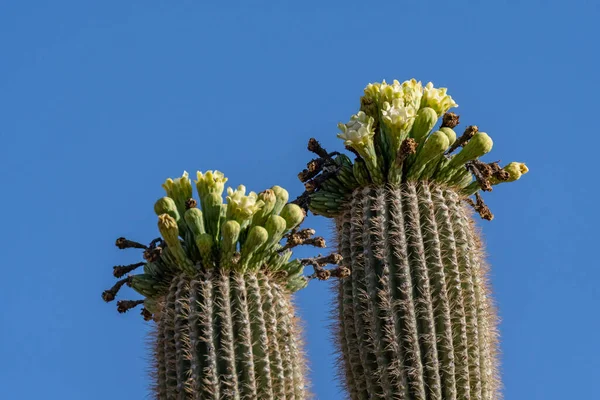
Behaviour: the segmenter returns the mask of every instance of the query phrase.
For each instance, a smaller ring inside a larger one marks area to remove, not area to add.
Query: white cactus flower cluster
[[[243,185],[239,185],[237,189],[227,188],[227,212],[230,217],[241,223],[251,218],[257,211],[261,209],[264,204],[263,200],[259,200],[257,194],[252,191],[246,195],[246,187]]]

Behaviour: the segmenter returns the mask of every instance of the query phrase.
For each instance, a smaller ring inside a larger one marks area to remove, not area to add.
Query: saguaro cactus
[[[209,171],[204,174],[199,172],[196,184],[201,206],[192,197],[192,186],[186,172],[181,178],[167,180],[163,186],[168,194],[157,201],[154,208],[158,218],[158,227],[162,237],[151,242],[148,246],[122,238],[116,243],[119,248],[139,248],[144,250],[145,262],[114,268],[114,276],[120,278],[143,265],[143,273],[126,277],[101,295],[107,301],[114,300],[120,288],[126,284],[146,298],[139,300],[120,300],[117,308],[121,313],[143,303],[142,314],[146,320],[155,320],[154,349],[154,391],[156,399],[303,399],[307,397],[307,383],[301,333],[291,300],[291,294],[308,284],[303,272],[305,264],[314,264],[318,270],[330,261],[339,261],[335,255],[312,259],[291,259],[293,247],[304,244],[324,247],[326,242],[311,229],[298,229],[306,213],[295,204],[288,204],[288,194],[285,189],[275,186],[258,194],[251,192],[247,194],[244,186],[227,190],[227,203],[223,202],[222,193],[227,179],[218,171]],[[285,246],[279,243],[284,238],[288,238]]]
[[[523,163],[511,163],[502,168],[496,163],[485,163],[477,159],[492,150],[492,139],[475,126],[467,127],[464,134],[458,138],[454,130],[460,118],[447,110],[456,105],[445,89],[437,89],[430,83],[425,86],[414,80],[403,82],[368,84],[361,100],[361,109],[348,123],[339,125],[346,148],[357,156],[354,162],[344,155],[327,152],[312,138],[308,149],[319,155],[299,176],[308,190],[295,203],[308,206],[314,213],[334,218],[337,226],[337,239],[344,264],[352,273],[340,280],[337,289],[337,341],[346,388],[351,399],[486,400],[499,398],[496,316],[490,296],[482,245],[469,210],[470,205],[486,220],[493,217],[478,192],[491,191],[493,185],[517,179],[528,170]],[[435,129],[441,116],[441,125]]]

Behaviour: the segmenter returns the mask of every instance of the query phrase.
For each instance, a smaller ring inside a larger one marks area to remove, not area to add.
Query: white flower
[[[227,190],[227,212],[231,219],[234,219],[241,223],[254,215],[264,204],[263,200],[258,200],[258,196],[255,192],[251,192],[246,196],[246,187],[243,185],[239,185],[235,191],[230,186]]]
[[[406,81],[402,83],[402,89],[404,100],[405,105],[411,105],[415,111],[419,109],[421,101],[423,94],[423,88],[421,82],[414,79]]]
[[[228,179],[224,175],[222,172],[216,170],[214,171],[207,171],[203,174],[201,171],[197,171],[197,180],[195,181],[198,191],[202,196],[206,194],[213,193],[222,194],[224,190],[224,186]]]
[[[346,124],[341,123],[337,125],[342,132],[337,135],[340,138],[344,140],[345,145],[350,146],[358,150],[359,147],[367,147],[375,133],[372,127],[374,120],[373,118],[368,116],[360,110],[359,113],[352,116],[350,121]]]
[[[440,116],[447,112],[450,108],[459,106],[454,102],[451,96],[446,94],[447,90],[446,88],[434,88],[432,82],[429,82],[425,87],[423,91],[423,96],[421,102],[421,107],[429,107],[435,110],[439,117]]]
[[[412,121],[415,117],[416,113],[412,105],[405,105],[404,99],[397,98],[393,100],[391,106],[389,102],[384,102],[382,109],[382,118],[386,124],[396,127],[400,129],[405,129]]]

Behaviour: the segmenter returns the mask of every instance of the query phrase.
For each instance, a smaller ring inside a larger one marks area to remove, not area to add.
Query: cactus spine
[[[292,293],[306,286],[308,280],[302,273],[307,260],[290,260],[293,246],[304,244],[325,247],[324,239],[314,236],[314,229],[298,229],[306,214],[296,204],[287,204],[288,192],[277,186],[258,195],[242,186],[227,191],[227,202],[223,203],[222,194],[226,179],[219,171],[198,174],[197,187],[202,209],[198,208],[187,173],[180,178],[167,180],[163,186],[168,194],[154,205],[162,238],[153,240],[148,246],[121,238],[116,241],[119,248],[143,248],[146,262],[114,267],[114,275],[119,278],[142,266],[143,274],[130,275],[102,294],[105,301],[112,301],[125,283],[146,298],[142,300],[122,300],[117,303],[119,312],[124,312],[143,303],[142,316],[155,322],[153,342],[153,391],[157,400],[202,399],[266,399],[305,399],[308,395],[301,332],[291,299]],[[280,242],[286,236],[289,242],[283,247]]]
[[[510,163],[503,169],[495,163],[487,164],[477,159],[491,150],[493,142],[488,135],[471,125],[459,139],[453,130],[458,123],[458,116],[446,111],[456,105],[445,90],[413,81],[369,84],[361,101],[361,111],[346,124],[340,124],[340,137],[357,157],[353,164],[344,154],[333,158],[312,138],[308,148],[321,157],[311,163],[323,165],[322,174],[298,175],[306,184],[305,203],[314,213],[334,218],[342,264],[352,272],[337,284],[337,341],[345,387],[351,399],[458,400],[492,400],[501,397],[498,370],[497,322],[487,279],[482,247],[468,205],[473,206],[485,220],[493,217],[479,194],[479,190],[492,191],[492,185],[517,179],[528,170],[523,163]],[[442,115],[442,125],[437,129],[433,129]],[[467,197],[475,194],[475,201]],[[451,154],[462,146],[456,155]]]

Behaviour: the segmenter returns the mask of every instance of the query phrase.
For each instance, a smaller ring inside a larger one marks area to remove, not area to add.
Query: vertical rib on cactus
[[[494,352],[494,338],[488,333],[493,313],[488,301],[488,294],[479,256],[473,252],[477,246],[465,206],[460,204],[452,190],[419,183],[408,183],[398,187],[360,188],[354,191],[348,211],[338,218],[337,224],[344,264],[352,268],[353,274],[339,282],[340,347],[344,352],[348,391],[353,399],[369,398],[373,392],[384,399],[492,399],[497,386],[493,362]],[[358,322],[360,340],[355,339],[354,321]],[[347,308],[351,297],[353,308]]]
[[[369,84],[364,91],[359,112],[351,117],[348,123],[338,125],[341,131],[338,136],[356,157],[353,163],[346,155],[326,152],[315,139],[310,139],[308,149],[318,155],[299,176],[307,191],[295,201],[314,213],[335,219],[339,250],[344,258],[343,266],[351,271],[351,276],[340,279],[336,300],[336,340],[343,370],[340,374],[351,399],[459,400],[494,400],[499,398],[496,321],[480,242],[467,206],[473,207],[483,219],[491,220],[493,216],[478,191],[492,191],[492,186],[516,180],[529,171],[523,163],[512,162],[502,168],[496,162],[486,163],[478,159],[491,150],[493,143],[489,135],[470,125],[459,138],[453,129],[459,124],[459,116],[446,112],[457,105],[444,88],[435,88],[431,82],[424,86],[415,79],[403,82]],[[441,115],[441,125],[435,129]]]
[[[315,237],[312,229],[297,230],[306,214],[296,204],[287,204],[288,195],[284,188],[276,186],[258,195],[241,185],[236,190],[228,189],[226,204],[221,197],[226,179],[221,173],[209,171],[205,174],[198,173],[197,187],[203,210],[196,208],[197,202],[190,197],[192,188],[186,172],[181,178],[167,180],[164,185],[168,195],[155,203],[155,211],[158,215],[158,227],[162,236],[147,246],[121,238],[116,242],[119,248],[142,248],[147,262],[115,268],[117,277],[143,265],[143,273],[123,279],[102,294],[105,301],[112,301],[125,283],[144,296],[145,300],[119,301],[119,311],[124,312],[140,303],[144,304],[143,316],[156,322],[153,347],[154,360],[153,383],[155,398],[159,400],[300,400],[308,398],[305,363],[300,329],[292,302],[292,293],[306,286],[308,278],[303,275],[305,260],[290,260],[293,247],[302,243],[324,247],[324,238]],[[319,268],[338,259],[333,255],[317,259]],[[289,240],[284,247],[280,242],[284,237]],[[259,217],[253,217],[261,209]]]

